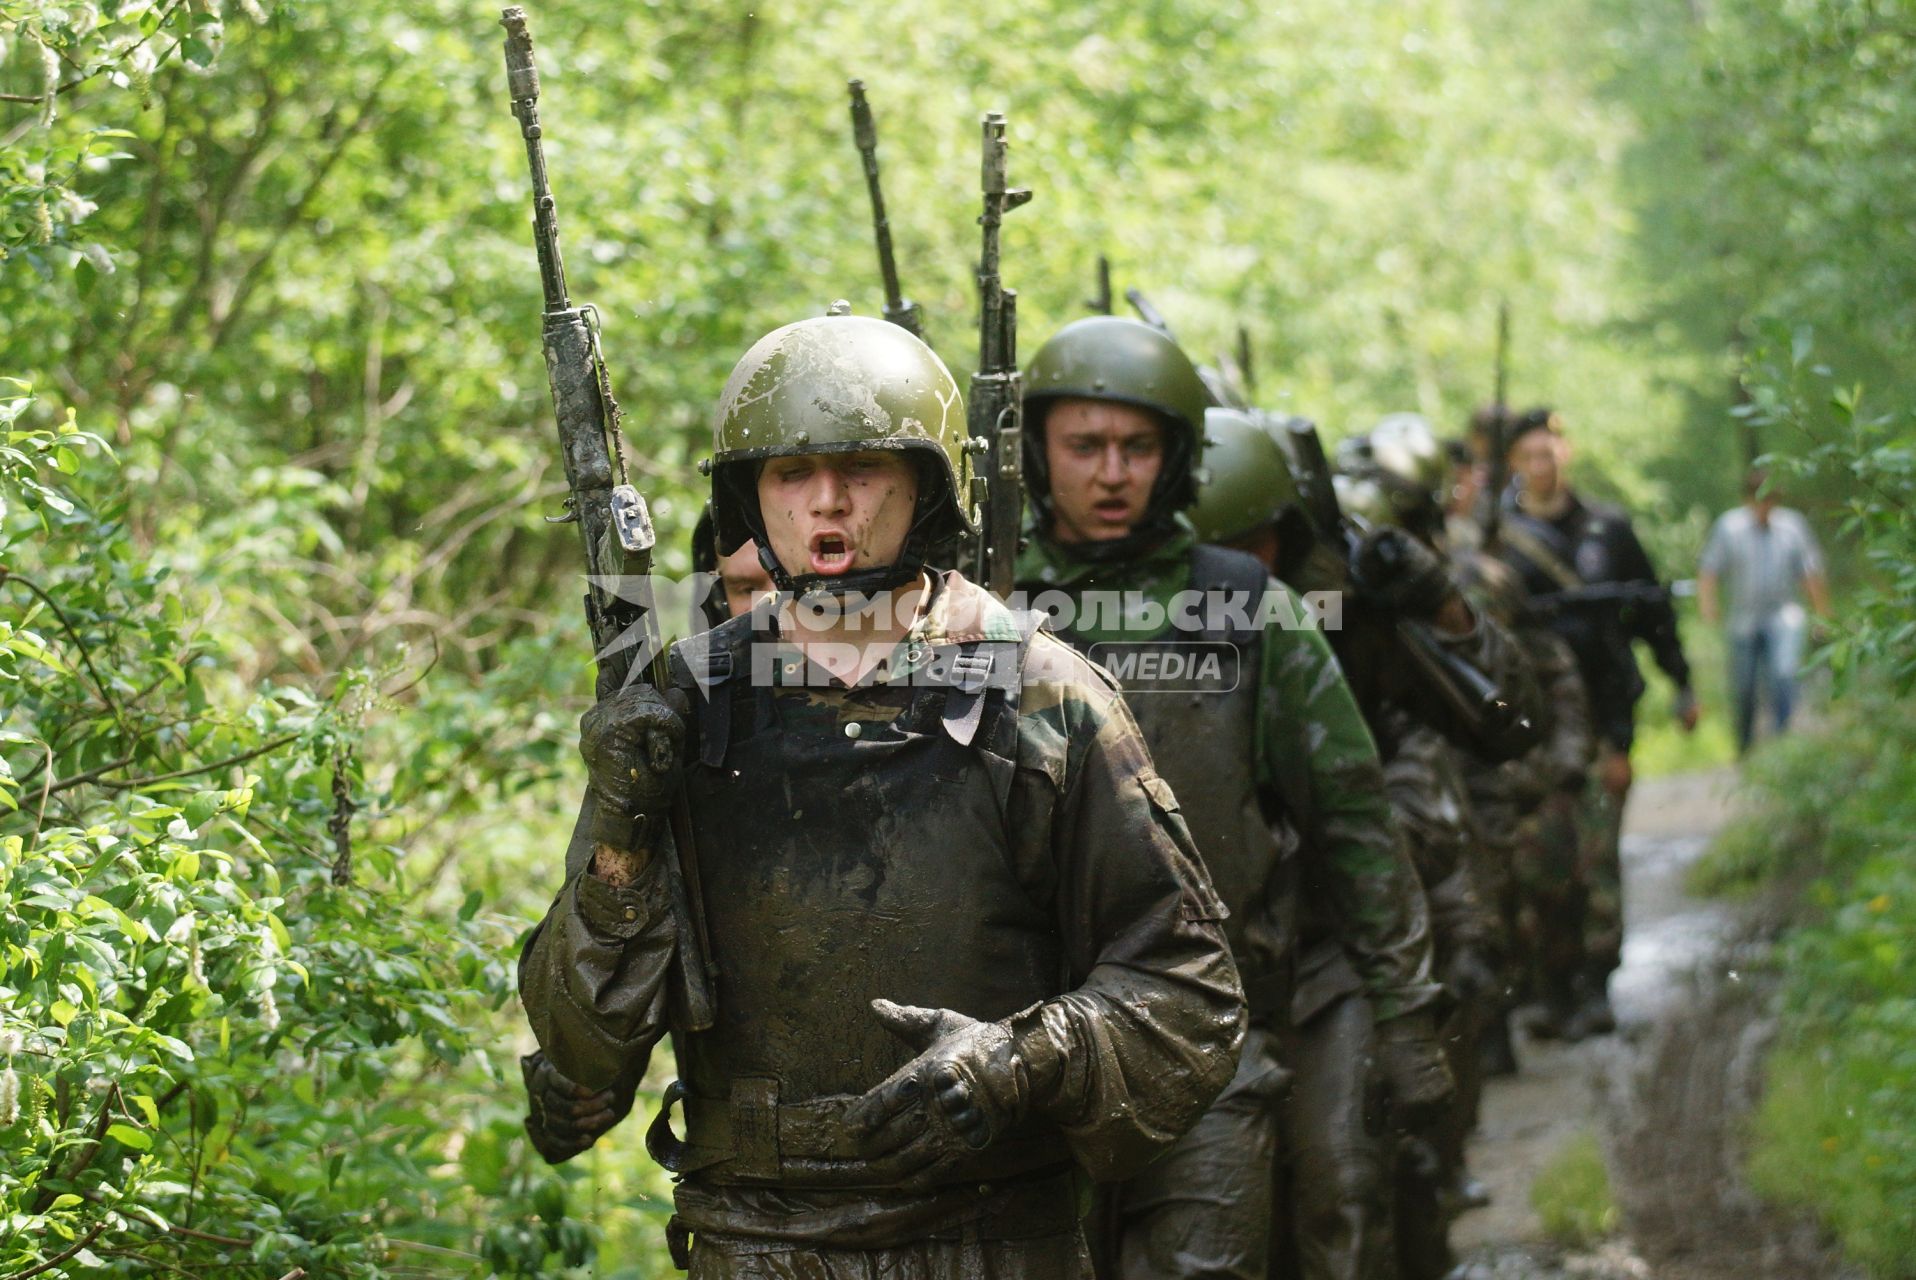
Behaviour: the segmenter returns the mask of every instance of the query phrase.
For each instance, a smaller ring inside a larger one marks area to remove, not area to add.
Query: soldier
[[[1443,517],[1432,490],[1443,455],[1427,424],[1413,415],[1391,415],[1370,433],[1344,442],[1339,456],[1362,477],[1336,477],[1348,511],[1370,528],[1347,565],[1341,545],[1298,518],[1298,491],[1288,458],[1268,429],[1215,412],[1207,430],[1207,476],[1192,515],[1204,533],[1256,551],[1282,578],[1315,588],[1343,590],[1344,625],[1330,637],[1384,757],[1386,789],[1431,902],[1438,970],[1453,998],[1443,1037],[1461,1091],[1454,1105],[1439,1114],[1397,1116],[1397,1127],[1416,1130],[1405,1157],[1353,1108],[1322,1107],[1298,1113],[1310,1141],[1349,1150],[1364,1142],[1402,1171],[1399,1212],[1390,1227],[1408,1275],[1441,1274],[1448,1266],[1447,1225],[1453,1209],[1484,1198],[1464,1172],[1461,1149],[1475,1110],[1474,1052],[1461,1053],[1488,992],[1486,913],[1475,884],[1477,847],[1450,742],[1456,741],[1497,759],[1520,747],[1522,734],[1460,714],[1406,655],[1398,624],[1406,617],[1425,620],[1454,659],[1496,676],[1518,707],[1531,711],[1532,687],[1513,640],[1499,626],[1475,614],[1449,577],[1434,548]],[[1304,1276],[1339,1274],[1308,1248],[1300,1260]],[[1389,1221],[1389,1209],[1352,1206],[1349,1218]],[[1335,954],[1335,937],[1320,935],[1308,955]],[[1298,1096],[1307,1096],[1313,1058],[1299,1065]],[[1300,1187],[1308,1192],[1320,1181],[1307,1166],[1299,1170]],[[1355,1041],[1323,1062],[1342,1061],[1362,1048]],[[1305,1023],[1325,1035],[1336,1019]]]
[[[1587,894],[1585,956],[1576,1015],[1566,1022],[1541,1021],[1535,1029],[1578,1038],[1615,1029],[1607,996],[1607,980],[1620,961],[1622,934],[1620,841],[1623,809],[1632,778],[1629,754],[1634,738],[1636,705],[1645,687],[1631,642],[1643,640],[1677,688],[1675,712],[1684,730],[1693,731],[1699,714],[1673,608],[1660,590],[1655,571],[1624,512],[1582,500],[1567,482],[1570,447],[1557,414],[1540,407],[1518,416],[1509,426],[1504,447],[1514,486],[1500,498],[1504,514],[1498,553],[1518,571],[1532,596],[1552,595],[1563,601],[1550,623],[1575,656],[1589,700],[1598,746],[1595,784],[1591,789],[1581,857]],[[1586,587],[1628,583],[1644,589],[1640,599],[1627,603],[1599,599],[1580,604],[1575,597]]]
[[[1541,999],[1543,1007],[1531,1025],[1561,1029],[1576,1015],[1581,978],[1588,968],[1584,948],[1587,895],[1580,866],[1579,809],[1595,752],[1588,702],[1574,656],[1562,639],[1527,608],[1527,597],[1514,571],[1486,552],[1466,557],[1462,577],[1475,603],[1507,625],[1527,652],[1544,696],[1537,725],[1541,741],[1521,758],[1494,765],[1477,760],[1466,763],[1465,777],[1471,804],[1486,842],[1484,895],[1498,913],[1498,935],[1508,950],[1499,963],[1506,986]],[[1486,1074],[1508,1074],[1517,1068],[1501,1018],[1483,1039],[1483,1066]]]
[[[1083,1277],[1088,1269],[1078,1207],[1082,1177],[1123,1178],[1182,1134],[1232,1076],[1243,1029],[1243,997],[1222,931],[1223,911],[1169,790],[1108,678],[958,574],[925,567],[925,548],[976,526],[962,502],[971,470],[960,389],[924,343],[883,321],[835,315],[784,326],[757,343],[734,370],[716,413],[713,506],[720,552],[754,541],[782,599],[674,647],[669,695],[637,688],[606,698],[581,721],[589,786],[559,896],[521,955],[520,994],[541,1047],[531,1130],[550,1157],[564,1158],[625,1103],[659,1039],[670,1033],[680,1075],[647,1137],[648,1150],[679,1177],[668,1240],[695,1277]],[[715,1023],[695,1028],[668,991],[677,953],[656,837],[675,792],[681,797],[716,981]],[[672,1132],[674,1103],[683,1103],[685,1137]]]
[[[1159,330],[1128,319],[1098,316],[1068,324],[1038,351],[1025,377],[1026,469],[1035,524],[1017,576],[1021,590],[1066,603],[1065,638],[1134,672],[1124,695],[1174,790],[1231,914],[1227,929],[1251,999],[1252,1027],[1238,1073],[1219,1101],[1163,1159],[1107,1195],[1106,1272],[1116,1278],[1267,1275],[1281,1096],[1298,1000],[1323,1009],[1346,991],[1365,991],[1375,1017],[1379,1077],[1406,1107],[1438,1105],[1451,1088],[1435,1034],[1428,925],[1423,899],[1383,798],[1377,753],[1322,633],[1309,625],[1262,624],[1216,606],[1227,600],[1302,618],[1299,600],[1250,555],[1199,544],[1179,513],[1192,499],[1206,391],[1189,359]],[[1375,1184],[1378,1170],[1366,1152],[1326,1151],[1304,1234],[1347,1252],[1365,1224],[1340,1219],[1352,1197],[1333,1184]],[[1340,946],[1332,964],[1300,974],[1299,917],[1307,909],[1333,918]],[[1145,656],[1235,655],[1224,677],[1176,686]],[[1356,1067],[1329,1086],[1363,1099],[1369,1073]]]
[[[709,588],[697,604],[699,629],[708,629],[749,611],[754,604],[775,592],[772,580],[760,560],[756,543],[748,540],[728,555],[719,555],[711,510],[708,503],[695,526],[692,541],[692,566],[695,572],[710,576]]]
[[[1448,1270],[1448,1224],[1459,1210],[1488,1202],[1487,1192],[1465,1170],[1465,1142],[1476,1123],[1483,1082],[1479,1044],[1502,1005],[1500,920],[1490,891],[1502,880],[1469,799],[1464,769],[1514,758],[1522,744],[1431,716],[1429,698],[1404,698],[1415,686],[1386,693],[1371,714],[1384,752],[1391,798],[1432,901],[1439,971],[1454,1002],[1443,1032],[1459,1087],[1457,1104],[1435,1124],[1408,1136],[1400,1153],[1397,1231],[1405,1278],[1438,1277]],[[1424,418],[1402,413],[1386,416],[1370,433],[1345,440],[1339,450],[1339,489],[1346,511],[1373,529],[1401,528],[1430,553],[1449,551],[1444,495],[1451,461]],[[1497,676],[1507,695],[1519,699],[1533,725],[1544,711],[1524,650],[1499,619],[1473,603],[1476,662]],[[1446,579],[1467,599],[1454,572]],[[1376,662],[1359,652],[1351,660],[1363,664]]]

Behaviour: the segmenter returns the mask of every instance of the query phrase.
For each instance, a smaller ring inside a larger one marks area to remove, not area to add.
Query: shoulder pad
[[[1260,560],[1248,553],[1210,544],[1199,543],[1193,546],[1191,554],[1191,587],[1201,593],[1243,598],[1249,602],[1253,616],[1274,582],[1272,575]],[[1236,624],[1225,626],[1219,624],[1206,606],[1206,617],[1213,619],[1201,634],[1205,639],[1225,641],[1243,645],[1257,640],[1257,629]]]
[[[681,639],[672,646],[668,660],[670,686],[689,692],[708,689],[715,684],[736,678],[746,671],[745,655],[753,636],[752,615],[746,614],[728,620],[716,628]]]

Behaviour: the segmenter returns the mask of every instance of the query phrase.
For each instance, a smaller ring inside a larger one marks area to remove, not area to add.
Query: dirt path
[[[1699,901],[1686,893],[1685,875],[1728,815],[1735,775],[1725,771],[1646,780],[1631,795],[1624,842],[1626,941],[1622,967],[1611,981],[1620,1034],[1575,1045],[1520,1043],[1521,1074],[1489,1083],[1472,1169],[1492,1189],[1494,1203],[1459,1220],[1454,1236],[1470,1280],[1767,1280],[1836,1278],[1812,1231],[1767,1212],[1745,1191],[1738,1176],[1740,1120],[1756,1096],[1769,1029],[1760,997],[1738,963],[1752,943],[1749,924],[1722,903]],[[1590,1253],[1568,1254],[1548,1241],[1530,1201],[1531,1184],[1572,1142],[1593,1133],[1599,1137],[1623,1220],[1619,1238]]]

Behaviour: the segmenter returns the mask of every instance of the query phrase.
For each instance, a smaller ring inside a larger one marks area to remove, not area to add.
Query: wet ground
[[[1490,1082],[1471,1167],[1493,1192],[1493,1204],[1462,1217],[1453,1234],[1470,1280],[1843,1280],[1812,1228],[1758,1204],[1741,1182],[1740,1126],[1760,1088],[1762,1056],[1771,1032],[1759,983],[1746,964],[1762,944],[1757,923],[1722,903],[1696,900],[1686,892],[1685,877],[1731,809],[1735,776],[1727,771],[1645,780],[1630,797],[1624,845],[1626,941],[1622,967],[1611,982],[1620,1033],[1576,1045],[1520,1042],[1521,1074]],[[1585,1251],[1567,1251],[1549,1241],[1530,1201],[1531,1184],[1568,1146],[1593,1132],[1601,1142],[1622,1221],[1616,1239]]]

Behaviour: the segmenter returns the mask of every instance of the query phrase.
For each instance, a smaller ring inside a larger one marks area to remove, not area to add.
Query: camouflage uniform
[[[1681,645],[1676,614],[1667,598],[1631,603],[1558,609],[1548,623],[1575,655],[1600,756],[1629,755],[1634,737],[1636,704],[1645,688],[1632,641],[1643,640],[1684,701],[1692,697],[1690,669]],[[1587,584],[1658,584],[1655,570],[1623,511],[1570,494],[1564,510],[1550,519],[1527,514],[1517,503],[1515,490],[1504,496],[1505,533],[1498,553],[1521,575],[1532,594],[1572,592]],[[1585,999],[1601,1002],[1604,983],[1620,962],[1623,925],[1620,846],[1626,792],[1613,796],[1593,780],[1586,790],[1578,864],[1584,889],[1583,972],[1577,976]]]
[[[674,648],[676,682],[695,690],[686,785],[718,980],[719,1024],[687,1033],[663,993],[674,946],[656,862],[633,886],[617,889],[576,867],[521,957],[521,994],[542,1048],[563,1075],[591,1089],[639,1077],[657,1040],[670,1033],[685,1093],[687,1135],[680,1143],[659,1118],[647,1144],[678,1169],[678,1229],[692,1233],[691,1268],[696,1276],[1075,1276],[1083,1273],[1077,1177],[1122,1178],[1171,1143],[1231,1077],[1241,1025],[1241,994],[1221,933],[1222,909],[1133,721],[1105,676],[1046,635],[1022,642],[1016,615],[952,572],[923,622],[876,680],[848,689],[775,643],[752,613]],[[934,1185],[907,1191],[865,1160],[841,1120],[846,1106],[913,1056],[876,1023],[866,1005],[875,997],[1041,1024],[1046,1048],[1029,1065],[1045,1099],[1036,1116]],[[982,647],[1023,658],[1015,690],[985,693],[970,747],[958,743],[972,703],[955,710],[937,667]]]
[[[1565,1012],[1574,1001],[1576,985],[1587,966],[1584,944],[1588,900],[1579,828],[1581,796],[1595,749],[1588,703],[1574,654],[1553,631],[1536,623],[1519,621],[1514,632],[1528,653],[1543,691],[1539,744],[1519,759],[1499,765],[1472,763],[1466,770],[1469,793],[1486,840],[1486,894],[1497,908],[1507,946],[1506,980],[1515,990],[1539,995]],[[1513,620],[1522,593],[1502,566],[1484,556],[1476,566],[1493,585],[1485,590],[1486,606],[1500,591]]]
[[[1267,1273],[1275,1155],[1284,1136],[1294,1144],[1307,1125],[1280,1136],[1276,1107],[1296,1029],[1349,996],[1365,993],[1379,1022],[1428,1016],[1441,991],[1432,980],[1426,905],[1387,809],[1375,747],[1323,634],[1309,626],[1232,634],[1166,625],[1155,634],[1081,615],[1066,638],[1085,651],[1103,642],[1231,643],[1243,657],[1235,689],[1217,692],[1154,690],[1146,680],[1126,684],[1126,698],[1167,778],[1184,799],[1187,818],[1232,914],[1227,930],[1245,977],[1254,1031],[1237,1078],[1221,1100],[1165,1159],[1112,1193],[1109,1207],[1120,1229],[1112,1276],[1202,1275],[1260,1277]],[[1077,549],[1034,538],[1020,562],[1019,585],[1040,605],[1051,590],[1083,602],[1086,592],[1135,593],[1136,599],[1164,610],[1178,592],[1224,584],[1257,596],[1271,590],[1295,617],[1308,617],[1299,601],[1249,556],[1197,545],[1186,528],[1151,549],[1120,562],[1078,558]],[[1370,1152],[1335,1151],[1333,1177],[1307,1179],[1307,1220],[1299,1230],[1337,1232],[1344,1184],[1382,1181]],[[1335,920],[1336,948],[1306,963],[1297,942],[1305,906]],[[1369,1073],[1358,1066],[1341,1083],[1361,1111]]]
[[[924,344],[895,325],[837,313],[775,329],[734,367],[714,421],[713,516],[721,555],[755,542],[761,564],[794,606],[757,608],[672,648],[668,689],[605,689],[580,726],[589,782],[559,896],[522,951],[519,988],[543,1056],[527,1062],[532,1139],[547,1159],[567,1159],[610,1127],[668,1033],[679,1073],[647,1135],[647,1149],[679,1178],[668,1238],[681,1265],[704,1277],[1083,1277],[1088,1265],[1078,1214],[1083,1177],[1122,1178],[1157,1155],[1194,1121],[1233,1075],[1244,1027],[1243,993],[1222,932],[1223,908],[1133,719],[1101,672],[963,577],[924,569],[928,547],[976,533],[962,398],[949,372]],[[762,465],[792,457],[830,479],[839,455],[874,471],[884,451],[900,451],[917,475],[910,526],[890,561],[830,570],[782,560],[760,504]],[[917,612],[885,659],[849,686],[777,628],[815,602],[843,625],[914,584]],[[683,979],[702,951],[716,992],[709,1013]],[[682,828],[692,855],[682,868],[664,832]]]

